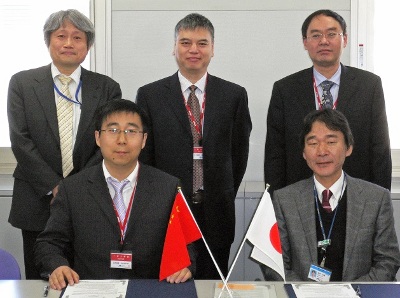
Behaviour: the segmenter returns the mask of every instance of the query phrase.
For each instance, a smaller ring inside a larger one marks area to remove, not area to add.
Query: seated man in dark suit
[[[305,119],[301,139],[304,159],[315,174],[309,178],[275,191],[273,201],[280,233],[286,277],[286,281],[306,281],[310,278],[315,280],[330,281],[393,281],[400,265],[400,256],[398,242],[395,231],[392,204],[389,191],[375,184],[348,176],[342,168],[346,158],[351,155],[353,147],[353,136],[346,118],[340,111],[330,109],[312,111]],[[316,275],[311,273],[316,269]]]
[[[103,162],[65,179],[60,184],[59,192],[51,206],[51,214],[44,231],[39,236],[35,246],[35,261],[42,275],[48,275],[51,288],[59,290],[66,286],[65,279],[71,285],[82,279],[126,279],[141,278],[158,279],[165,235],[179,180],[157,169],[138,162],[138,157],[146,142],[147,136],[147,120],[141,109],[133,102],[126,100],[115,100],[107,103],[97,110],[95,138],[103,157]],[[183,269],[168,277],[167,281],[173,283],[183,282],[191,278],[194,273],[196,252],[190,244],[188,248],[192,266]],[[131,261],[119,263],[114,261],[115,252]],[[73,251],[73,265],[69,262],[65,254],[66,251]]]

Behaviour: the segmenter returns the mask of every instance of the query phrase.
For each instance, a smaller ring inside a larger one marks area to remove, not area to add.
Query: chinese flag
[[[193,216],[190,211],[181,191],[179,190],[176,196],[171,213],[165,239],[161,262],[159,279],[160,281],[178,271],[187,267],[191,264],[188,251],[187,250],[187,245],[196,240],[200,239],[202,235]]]

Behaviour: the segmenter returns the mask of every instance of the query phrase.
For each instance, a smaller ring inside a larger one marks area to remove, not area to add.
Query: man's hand
[[[49,278],[49,284],[51,288],[57,290],[61,290],[66,287],[66,283],[65,280],[69,281],[68,282],[68,285],[74,285],[74,284],[79,282],[79,275],[73,270],[70,267],[66,266],[60,266],[53,271]]]
[[[185,268],[171,275],[166,278],[166,281],[170,283],[179,283],[184,282],[191,278],[193,276],[188,268]]]

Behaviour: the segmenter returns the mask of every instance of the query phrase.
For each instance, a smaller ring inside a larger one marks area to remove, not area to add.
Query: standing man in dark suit
[[[137,103],[145,109],[150,119],[150,129],[147,144],[139,159],[181,179],[184,193],[217,262],[223,274],[227,274],[230,249],[235,234],[235,198],[246,169],[249,149],[249,138],[252,126],[248,106],[247,92],[243,87],[208,74],[207,69],[214,52],[214,29],[212,23],[202,15],[193,13],[180,20],[175,28],[175,40],[174,53],[179,69],[174,75],[149,84],[140,88],[137,93]],[[201,239],[198,244],[199,250],[196,279],[219,279],[220,277]]]
[[[45,42],[52,60],[50,65],[17,73],[10,80],[8,96],[8,113],[11,147],[18,163],[14,173],[13,197],[9,220],[12,225],[22,230],[24,249],[25,273],[27,279],[40,279],[39,274],[33,262],[33,247],[37,236],[44,228],[49,216],[50,203],[57,193],[59,183],[64,177],[69,176],[101,161],[101,156],[93,137],[94,126],[92,121],[96,108],[109,100],[121,97],[120,85],[108,77],[84,69],[80,66],[94,42],[95,32],[93,25],[87,17],[75,10],[67,10],[54,13],[47,19],[43,29]],[[68,121],[60,122],[62,118]],[[63,84],[65,80],[71,82]]]
[[[65,279],[70,286],[82,279],[132,279],[136,278],[155,279],[159,277],[161,259],[167,228],[179,181],[178,179],[157,169],[138,162],[139,153],[146,144],[147,132],[147,121],[143,111],[133,102],[128,100],[116,100],[108,102],[96,111],[95,132],[95,139],[104,159],[102,164],[98,164],[62,181],[60,185],[60,190],[51,207],[51,214],[44,231],[39,235],[35,247],[35,258],[42,275],[48,275],[51,288],[60,290],[66,286]],[[192,245],[188,245],[189,253],[192,265],[167,277],[167,281],[171,283],[183,282],[191,278],[195,267],[195,252]],[[74,260],[71,265],[64,251],[72,251]],[[120,255],[118,263],[111,255]]]
[[[319,281],[394,281],[400,264],[400,253],[394,223],[392,203],[389,191],[375,184],[352,177],[341,169],[345,161],[352,154],[354,141],[348,122],[341,112],[331,109],[312,111],[306,118],[300,138],[303,150],[303,157],[313,172],[313,176],[274,192],[273,201],[279,228],[286,277],[286,281],[306,281],[310,278]],[[318,272],[313,278],[312,270]]]
[[[389,134],[381,79],[372,73],[351,67],[342,65],[340,59],[343,50],[347,44],[347,36],[345,20],[335,12],[328,10],[320,10],[311,14],[304,22],[302,28],[303,43],[313,63],[313,67],[301,71],[275,82],[273,89],[267,117],[267,132],[265,148],[264,181],[270,185],[270,192],[311,176],[311,171],[301,156],[302,149],[298,142],[298,138],[304,117],[312,110],[321,109],[325,98],[322,83],[328,80],[334,83],[329,91],[332,96],[331,108],[337,109],[344,113],[349,122],[353,132],[356,145],[351,156],[345,161],[344,168],[348,174],[380,185],[390,190],[392,169]]]

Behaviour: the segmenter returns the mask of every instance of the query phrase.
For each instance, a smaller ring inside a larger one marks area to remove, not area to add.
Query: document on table
[[[293,284],[292,286],[294,291],[297,298],[318,298],[322,297],[339,298],[359,298],[359,297],[354,290],[351,284],[336,284],[328,283],[324,284],[320,283],[314,283],[310,284]]]
[[[274,285],[264,285],[248,283],[228,283],[229,288],[231,292],[231,296],[225,287],[222,293],[223,283],[217,282],[215,286],[214,298],[277,298],[276,291]]]
[[[68,285],[64,292],[62,296],[64,298],[116,298],[114,297],[122,298],[126,297],[127,288],[128,284],[128,280],[81,280],[72,286]]]

